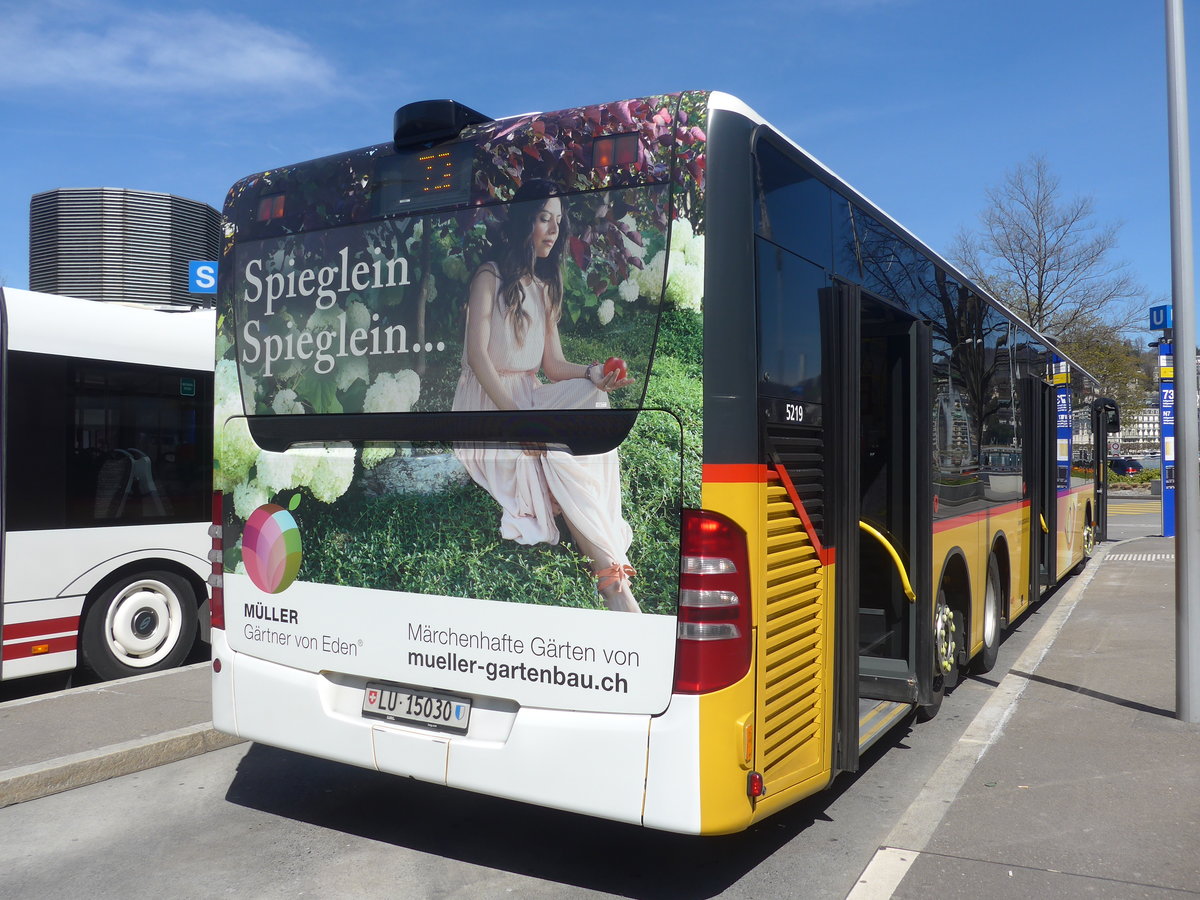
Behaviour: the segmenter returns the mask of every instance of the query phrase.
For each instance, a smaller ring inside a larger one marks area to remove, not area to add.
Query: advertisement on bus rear
[[[498,202],[228,243],[216,375],[218,439],[215,484],[225,495],[225,572],[229,637],[233,648],[309,670],[320,668],[560,707],[651,711],[665,707],[673,665],[681,507],[699,505],[703,274],[702,161],[677,182],[642,129],[627,154],[628,178],[607,177],[608,187],[579,193],[572,147],[619,128],[633,114],[683,132],[702,149],[702,119],[648,104],[643,109],[526,123],[480,143],[473,177]],[[627,437],[603,453],[573,453],[569,434],[516,443],[474,434],[481,417],[587,411],[601,417],[615,410],[638,411]],[[303,416],[387,416],[388,426],[368,440],[305,444]],[[286,420],[294,440],[287,450],[267,450],[253,439],[248,417]],[[404,417],[425,413],[452,423],[442,440],[404,440]],[[329,180],[315,171],[313,193]]]

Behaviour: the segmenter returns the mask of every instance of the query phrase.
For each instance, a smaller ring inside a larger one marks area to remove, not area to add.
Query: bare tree
[[[1113,329],[1102,327],[1094,330],[1085,337],[1072,343],[1069,354],[1099,381],[1098,394],[1115,399],[1120,408],[1131,417],[1153,397],[1157,363],[1157,358],[1153,356],[1151,365],[1147,367],[1145,356],[1138,343],[1129,339]]]
[[[1061,197],[1060,183],[1042,156],[1034,156],[1008,173],[1003,184],[987,191],[988,206],[980,215],[982,232],[959,231],[949,256],[972,279],[1019,314],[1040,331],[1056,339],[1069,353],[1072,346],[1090,344],[1096,332],[1118,333],[1135,326],[1144,308],[1133,301],[1144,299],[1145,291],[1127,271],[1126,263],[1113,259],[1120,226],[1097,224],[1092,198],[1082,197],[1066,200]]]

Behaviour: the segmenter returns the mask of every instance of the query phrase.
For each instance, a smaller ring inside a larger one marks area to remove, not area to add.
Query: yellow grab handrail
[[[1042,531],[1044,533],[1049,533],[1048,525],[1043,515],[1039,513],[1039,517]]]
[[[877,539],[889,553],[900,576],[904,592],[910,602],[915,602],[917,598],[900,556],[889,540],[875,528],[865,522],[859,521],[859,527]]]

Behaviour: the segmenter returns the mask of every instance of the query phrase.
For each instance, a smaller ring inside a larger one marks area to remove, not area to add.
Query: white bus
[[[12,679],[82,667],[103,681],[177,666],[193,648],[207,594],[207,530],[211,499],[211,406],[214,311],[158,309],[95,302],[2,287],[0,291],[0,587],[3,601],[0,605],[0,679]]]
[[[258,741],[421,780],[673,831],[708,834],[739,831],[856,769],[862,750],[910,715],[933,716],[962,669],[989,670],[1005,628],[1090,554],[1095,534],[1095,477],[1071,470],[1072,449],[1087,437],[1097,385],[1086,373],[883,212],[732,96],[691,91],[493,120],[447,100],[412,104],[397,111],[393,141],[253,175],[233,185],[226,202],[217,348],[213,627],[213,721],[220,729]],[[980,451],[1005,447],[1002,472]]]

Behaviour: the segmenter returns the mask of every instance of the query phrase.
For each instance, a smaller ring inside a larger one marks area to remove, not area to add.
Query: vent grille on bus
[[[768,453],[783,464],[812,523],[818,540],[825,542],[824,495],[824,449],[819,430],[813,429],[798,429],[793,426],[766,425],[766,441]]]
[[[826,693],[823,676],[828,630],[825,626],[824,574],[816,551],[783,485],[776,483],[767,485],[766,578],[760,644],[760,683],[763,689],[759,731],[760,767],[768,786],[793,780],[801,771],[820,764]]]
[[[819,771],[824,761],[829,692],[826,673],[829,635],[825,572],[817,551],[787,488],[780,481],[768,479],[766,487],[766,569],[759,635],[759,685],[758,767],[766,781],[767,789],[781,789]],[[782,465],[820,543],[825,543],[825,451],[820,429],[764,422],[763,439],[767,465]]]

